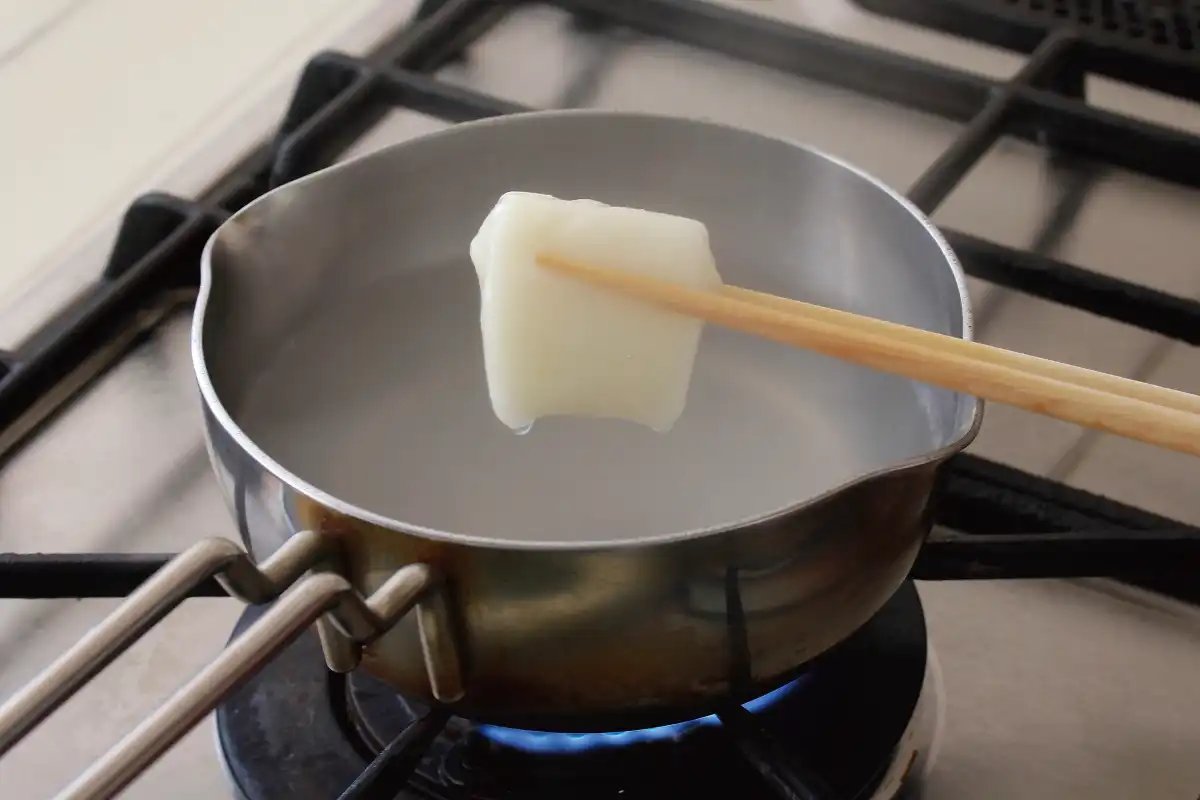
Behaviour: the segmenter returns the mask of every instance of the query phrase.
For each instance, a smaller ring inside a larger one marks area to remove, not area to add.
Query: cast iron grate
[[[0,457],[14,449],[57,406],[44,398],[78,390],[136,341],[138,335],[166,316],[145,314],[195,290],[200,247],[220,220],[275,185],[301,177],[332,162],[390,110],[404,108],[454,122],[522,111],[516,104],[438,81],[430,73],[461,56],[517,3],[492,0],[432,0],[424,4],[418,21],[379,53],[362,59],[338,53],[320,53],[307,64],[276,138],[205,197],[192,201],[155,193],[138,199],[128,213],[104,278],[91,295],[8,357],[9,372],[0,379]],[[1069,31],[1047,37],[1013,80],[1001,82],[699,0],[550,0],[587,23],[584,27],[622,26],[862,93],[876,98],[966,124],[961,136],[907,191],[917,205],[931,213],[1002,134],[1048,145],[1050,150],[1200,188],[1200,137],[1093,107],[1085,99],[1084,75],[1105,63],[1098,52]],[[917,574],[929,578],[1111,575],[1198,602],[1200,587],[1177,576],[1200,530],[971,455],[961,455],[944,472],[940,521],[977,539],[937,542]],[[953,230],[945,230],[970,275],[1191,344],[1200,344],[1200,303]],[[163,561],[146,557],[30,556],[11,554],[0,560],[4,595],[64,596],[125,594]],[[96,358],[120,334],[124,345],[105,360]],[[1032,530],[1058,535],[1036,544]]]
[[[1025,38],[1008,44],[1034,52],[1026,65],[1011,81],[999,82],[698,0],[550,0],[585,21],[589,31],[608,24],[629,27],[963,123],[963,134],[907,191],[926,213],[934,210],[1000,136],[1007,135],[1045,144],[1050,150],[1200,188],[1200,137],[1094,108],[1085,101],[1085,74],[1139,74],[1147,87],[1173,86],[1184,96],[1200,96],[1196,59],[1178,46],[1135,49],[1098,45],[1079,9],[1112,8],[1129,30],[1131,7],[1169,9],[1195,27],[1198,3],[1050,3],[923,0],[913,6],[962,9],[1001,8]],[[10,354],[0,354],[0,458],[14,451],[38,426],[196,291],[200,247],[219,221],[272,187],[328,165],[388,111],[403,107],[454,122],[523,110],[506,101],[442,83],[429,76],[442,65],[469,52],[469,46],[518,3],[489,0],[426,0],[418,23],[368,59],[327,52],[309,61],[276,138],[195,202],[157,193],[137,199],[126,215],[108,267],[92,292]],[[1109,575],[1199,603],[1200,530],[978,457],[962,455],[943,472],[939,521],[955,530],[935,532],[912,574],[923,580]],[[970,275],[1192,344],[1200,343],[1200,303],[958,232],[946,231]],[[0,554],[0,597],[125,597],[166,562],[167,556],[115,554]],[[388,799],[407,781],[448,714],[438,709],[400,733],[343,796]],[[191,596],[225,594],[214,579],[197,585]],[[804,787],[776,784],[780,797],[804,797]],[[1074,25],[1032,25],[1034,11],[1047,20],[1074,20]],[[1178,25],[1169,32],[1177,46],[1184,42]],[[860,0],[864,5],[883,6],[887,0]]]
[[[1066,29],[1096,49],[1099,57],[1096,72],[1191,99],[1200,99],[1200,3],[1195,0],[855,0],[859,5],[880,14],[1008,48],[1030,52],[1049,34]]]
[[[997,0],[978,0],[978,6],[1007,6],[1047,25],[1076,24],[1088,30],[1124,38],[1137,45],[1147,45],[1190,52],[1196,49],[1196,39],[1200,32],[1200,4],[1191,0]]]

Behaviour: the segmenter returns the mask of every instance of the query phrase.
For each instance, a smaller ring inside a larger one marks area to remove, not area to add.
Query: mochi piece
[[[542,194],[512,192],[504,194],[483,222],[469,249],[481,291],[481,327],[489,394],[494,413],[506,426],[523,433],[540,417],[567,416],[624,419],[666,433],[684,409],[703,322],[549,271],[535,262],[543,254],[597,266],[628,271],[703,290],[721,286],[705,225],[693,219],[637,209],[610,206],[590,200],[562,200]]]

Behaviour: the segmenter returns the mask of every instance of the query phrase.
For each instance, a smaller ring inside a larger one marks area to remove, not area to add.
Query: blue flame
[[[715,714],[698,719],[646,729],[596,733],[566,733],[533,731],[480,724],[477,730],[493,742],[529,753],[546,754],[569,754],[601,749],[615,749],[639,743],[673,741],[680,739],[683,735],[698,728],[720,726],[720,720]],[[780,701],[798,687],[808,676],[803,676],[745,704],[744,708],[754,713],[760,712]]]

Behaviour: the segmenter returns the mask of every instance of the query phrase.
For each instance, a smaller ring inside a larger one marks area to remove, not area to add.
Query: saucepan
[[[192,346],[212,459],[252,557],[262,561],[303,529],[334,539],[346,577],[368,595],[400,569],[420,564],[440,589],[437,615],[411,615],[366,648],[362,666],[410,697],[446,702],[473,720],[548,730],[615,729],[616,720],[670,721],[771,690],[871,618],[904,581],[929,530],[936,468],[973,439],[983,411],[976,399],[719,329],[704,331],[685,414],[668,435],[617,421],[545,418],[520,437],[496,420],[489,406],[469,241],[495,201],[505,191],[522,190],[674,213],[703,220],[724,279],[736,284],[966,338],[973,332],[963,273],[939,231],[901,196],[852,166],[797,143],[703,121],[633,113],[566,111],[514,115],[456,126],[371,153],[274,190],[228,219],[207,244]],[[453,657],[438,676],[429,654]]]

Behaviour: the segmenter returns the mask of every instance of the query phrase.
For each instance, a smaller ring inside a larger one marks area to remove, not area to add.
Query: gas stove
[[[707,792],[749,798],[853,798],[883,800],[913,795],[936,755],[943,690],[938,665],[929,644],[919,599],[913,585],[906,585],[874,619],[846,641],[810,664],[803,673],[766,695],[707,717],[649,729],[579,733],[541,732],[479,725],[406,700],[361,671],[342,676],[327,671],[316,635],[304,635],[220,705],[216,717],[217,747],[239,800],[411,797],[445,800],[456,798],[555,798],[570,796],[592,800],[653,798]],[[251,608],[240,619],[235,637],[262,614]]]
[[[176,387],[190,383],[183,344],[202,244],[223,218],[264,192],[355,153],[446,124],[543,106],[591,105],[715,117],[816,143],[898,185],[943,228],[969,274],[983,337],[1009,296],[1069,310],[1085,339],[1100,319],[1123,325],[1118,354],[1128,341],[1200,343],[1200,287],[1153,272],[1193,240],[1146,251],[1145,282],[1076,264],[1073,251],[1101,259],[1124,246],[1103,231],[1142,206],[1155,209],[1140,225],[1178,233],[1194,229],[1195,200],[1162,199],[1200,186],[1200,136],[1091,103],[1090,77],[1115,78],[1172,96],[1196,117],[1196,21],[1190,5],[1163,18],[1156,3],[868,2],[872,9],[1016,51],[973,50],[979,73],[905,54],[889,45],[907,36],[957,52],[966,46],[837,4],[686,0],[557,0],[545,4],[443,0],[424,3],[413,23],[368,57],[322,52],[309,61],[276,136],[199,199],[149,194],[131,204],[98,285],[0,360],[1,529],[19,552],[0,555],[0,595],[11,601],[123,597],[157,587],[147,625],[184,598],[229,597],[212,567],[169,585],[152,581],[170,560],[152,549],[184,549],[226,520],[200,444],[198,412]],[[208,730],[150,769],[129,795],[210,798],[231,789],[245,798],[472,798],[672,796],[708,790],[741,797],[879,798],[1192,796],[1200,789],[1198,695],[1189,679],[1200,665],[1199,529],[1166,513],[1104,498],[1063,481],[1087,441],[1079,439],[1039,462],[1042,445],[1064,441],[1061,428],[1039,428],[1018,447],[1000,437],[987,442],[1005,463],[973,453],[956,457],[943,474],[934,530],[907,585],[859,632],[767,696],[660,729],[559,734],[486,727],[408,701],[359,672],[332,673],[306,623],[278,654],[248,655],[227,691],[214,695],[216,748]],[[75,714],[70,703],[30,735],[54,738],[53,757],[38,756],[25,741],[0,759],[0,785],[37,785],[36,797],[62,786],[90,760],[130,771],[129,751],[103,759],[116,738],[157,707],[185,674],[162,666],[199,667],[227,640],[280,609],[291,574],[237,616],[232,603],[189,599],[173,645],[154,643],[171,619],[150,630],[123,684],[103,673],[82,690],[113,694],[100,711]],[[58,605],[0,626],[8,644],[28,640],[55,614],[84,614],[53,641],[60,651],[112,609],[101,600],[98,614]],[[90,533],[80,552],[36,553],[49,524]],[[979,229],[1004,228],[1014,216],[1033,220],[1027,244],[1009,247]],[[90,654],[85,679],[142,632],[126,628],[116,642]],[[24,648],[9,646],[21,682],[41,674],[47,659],[19,662]],[[968,174],[983,184],[965,212],[955,201]],[[1017,174],[1046,178],[1045,197],[1015,187]],[[1088,197],[1115,204],[1118,211],[1087,223]],[[1030,173],[1028,147],[1048,154],[1045,173]],[[193,765],[219,760],[225,777],[209,780]],[[45,487],[97,487],[80,498]],[[855,37],[829,34],[853,16]],[[154,686],[134,703],[128,683]],[[83,745],[79,730],[112,734]],[[865,30],[888,47],[858,41]]]

